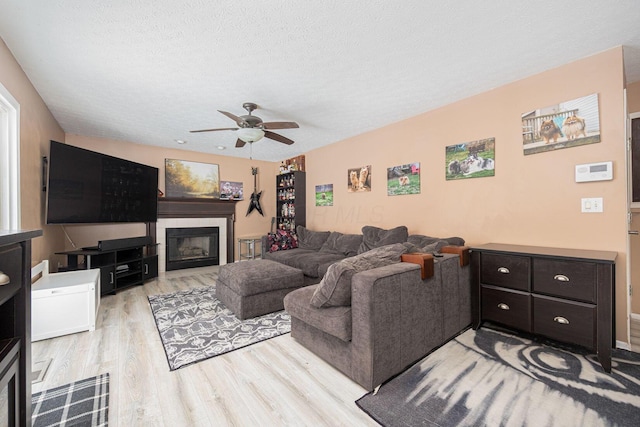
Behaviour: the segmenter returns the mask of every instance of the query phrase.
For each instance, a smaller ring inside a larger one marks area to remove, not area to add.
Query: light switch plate
[[[581,198],[581,212],[586,213],[603,213],[603,197],[598,197],[596,198]]]

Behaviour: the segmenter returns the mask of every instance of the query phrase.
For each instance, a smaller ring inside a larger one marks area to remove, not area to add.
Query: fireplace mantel
[[[184,198],[158,198],[158,218],[200,218],[223,217],[230,217],[233,222],[235,219],[235,209],[236,201],[231,200],[227,201],[212,199]]]
[[[234,243],[235,238],[234,234],[235,208],[237,201],[231,200],[226,201],[215,199],[185,198],[169,198],[163,197],[158,199],[158,218],[225,218],[227,227],[227,262],[233,262],[235,250]],[[155,230],[153,230],[153,236],[155,236]]]

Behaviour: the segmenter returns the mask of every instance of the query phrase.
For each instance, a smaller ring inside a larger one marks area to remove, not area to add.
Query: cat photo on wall
[[[348,169],[348,186],[347,188],[348,192],[366,192],[371,191],[371,165],[356,168]]]

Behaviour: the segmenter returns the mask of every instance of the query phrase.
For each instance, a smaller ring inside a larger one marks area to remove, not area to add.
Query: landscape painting
[[[371,165],[348,169],[348,192],[371,192]]]
[[[171,159],[165,159],[165,183],[166,197],[187,198],[220,198],[220,186],[218,165]]]
[[[322,185],[315,185],[315,194],[316,206],[333,206],[333,184],[326,184]]]
[[[387,194],[390,196],[396,195],[419,194],[420,192],[420,163],[416,162],[388,168],[387,171]]]
[[[539,108],[522,114],[522,130],[524,153],[526,155],[601,142],[600,131],[598,100],[597,93],[587,96],[563,102],[543,108]]]
[[[446,147],[446,159],[445,163],[446,173],[446,180],[453,180],[491,176],[495,176],[495,138],[488,138]]]

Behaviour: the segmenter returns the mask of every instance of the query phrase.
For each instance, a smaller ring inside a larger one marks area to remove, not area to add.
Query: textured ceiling
[[[254,113],[265,121],[297,121],[301,128],[275,131],[296,141],[291,147],[266,138],[252,145],[252,158],[277,161],[404,119],[505,84],[617,46],[624,46],[626,81],[640,81],[640,3],[636,0],[562,2],[545,0],[526,3],[526,8],[511,0],[482,1],[462,0],[454,2],[415,0],[296,1],[128,0],[0,0],[0,37],[4,40],[66,133],[249,158],[249,144],[241,149],[234,148],[236,137],[233,131],[193,134],[188,130],[234,126],[234,122],[216,111],[221,110],[243,115],[242,103],[249,101],[260,105]],[[188,140],[187,145],[177,146],[175,139]]]

